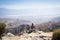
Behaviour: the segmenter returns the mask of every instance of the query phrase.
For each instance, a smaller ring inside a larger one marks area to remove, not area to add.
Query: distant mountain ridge
[[[56,17],[56,18],[51,19],[54,21],[60,21],[60,17]]]
[[[0,22],[4,22],[4,23],[7,23],[7,29],[10,29],[12,33],[12,31],[14,32],[14,30],[17,30],[16,28],[18,28],[18,31],[20,30],[20,31],[23,31],[24,30],[25,31],[26,29],[25,28],[27,28],[28,29],[28,27],[31,27],[31,25],[28,24],[32,22],[28,20],[22,20],[22,19],[20,20],[20,19],[0,18]],[[60,28],[60,17],[56,17],[56,18],[51,19],[51,21],[48,21],[48,22],[38,23],[37,25],[36,23],[33,23],[36,28],[36,30],[40,30],[40,31],[43,30],[43,31],[51,31],[52,28]],[[55,21],[56,20],[56,21]],[[36,25],[35,24],[36,24]],[[23,26],[23,27],[22,26]],[[17,32],[17,31],[16,32]]]

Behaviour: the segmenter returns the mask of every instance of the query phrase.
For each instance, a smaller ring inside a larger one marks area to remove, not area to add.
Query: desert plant
[[[6,24],[4,23],[0,23],[0,39],[2,40],[2,38],[1,38],[3,35],[5,31]]]
[[[52,40],[60,40],[60,29],[56,29],[53,34]]]

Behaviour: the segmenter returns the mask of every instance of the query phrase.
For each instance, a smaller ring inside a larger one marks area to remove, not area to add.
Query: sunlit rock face
[[[29,34],[27,33],[23,33],[22,35],[18,36],[12,36],[10,32],[10,34],[3,37],[2,36],[2,40],[51,40],[52,38],[52,34],[54,33],[50,32],[46,32],[38,31],[37,32],[33,32]],[[11,36],[10,37],[10,35],[11,35]]]

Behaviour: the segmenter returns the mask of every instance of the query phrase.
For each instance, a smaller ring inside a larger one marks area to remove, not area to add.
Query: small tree
[[[60,29],[58,29],[54,31],[53,35],[52,40],[60,40]]]
[[[4,23],[0,23],[0,39],[2,40],[2,38],[1,38],[3,35],[5,31],[6,24]]]

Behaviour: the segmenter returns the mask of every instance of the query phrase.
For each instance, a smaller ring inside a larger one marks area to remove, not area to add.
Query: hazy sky
[[[60,16],[60,0],[0,0],[0,16],[9,17],[32,17],[30,18],[34,17],[43,18],[47,18],[51,17]]]

